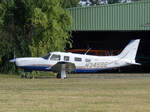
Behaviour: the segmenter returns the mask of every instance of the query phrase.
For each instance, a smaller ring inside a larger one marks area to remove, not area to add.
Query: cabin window
[[[82,58],[75,57],[74,60],[77,61],[82,61]]]
[[[91,62],[91,59],[85,59],[85,62]]]
[[[51,54],[50,53],[46,54],[46,55],[41,58],[43,58],[48,60]]]
[[[50,59],[51,60],[55,61],[59,61],[60,59],[60,55],[53,54]]]
[[[64,56],[64,61],[69,61],[69,56]]]

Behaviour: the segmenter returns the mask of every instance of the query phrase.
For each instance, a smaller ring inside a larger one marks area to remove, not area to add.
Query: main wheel
[[[61,78],[61,74],[59,72],[57,75],[58,80],[59,79]]]

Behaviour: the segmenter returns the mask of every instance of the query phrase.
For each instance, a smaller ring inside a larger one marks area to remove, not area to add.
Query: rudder
[[[140,39],[135,39],[137,40],[131,40],[129,43],[118,56],[118,57],[123,59],[124,58],[130,60],[135,60],[135,59],[137,52],[140,41]]]

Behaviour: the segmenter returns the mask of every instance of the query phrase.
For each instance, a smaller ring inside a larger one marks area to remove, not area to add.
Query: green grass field
[[[74,75],[64,80],[54,78],[42,79],[21,79],[16,76],[12,76],[0,75],[0,112],[150,112],[150,78],[117,78],[113,79],[97,78],[83,78],[76,78],[77,76],[74,77]],[[116,74],[101,74],[101,76],[108,75],[114,76]],[[121,77],[126,76],[126,75],[131,76],[128,74],[120,74]],[[142,74],[132,74],[132,76],[139,76]],[[143,76],[150,76],[150,74],[147,74]],[[96,74],[95,77],[99,77]]]

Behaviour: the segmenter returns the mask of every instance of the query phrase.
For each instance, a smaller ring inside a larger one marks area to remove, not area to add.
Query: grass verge
[[[8,77],[3,76],[5,75],[0,75],[0,112],[149,112],[150,108],[149,103],[150,105],[150,78],[138,79],[139,78],[117,79],[113,79],[91,78],[69,78],[64,80],[52,78],[46,79],[20,79],[19,76],[13,77],[14,76]],[[100,74],[103,75],[111,75],[109,74]]]

